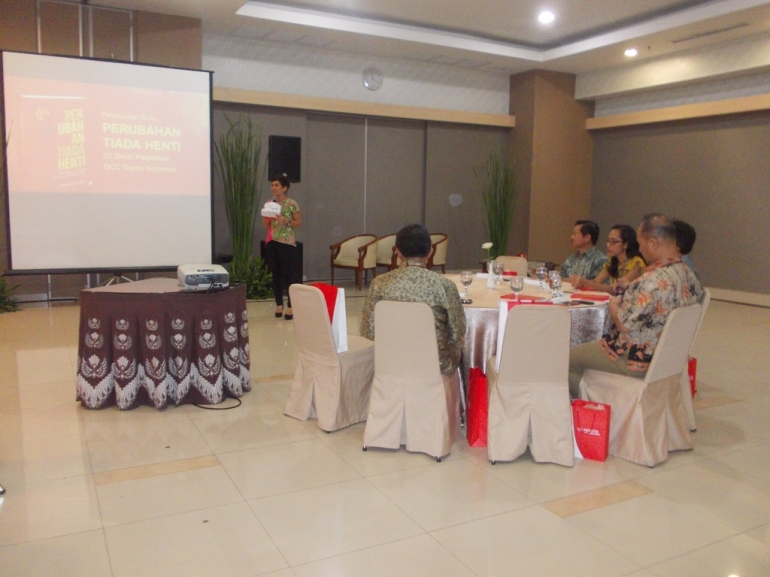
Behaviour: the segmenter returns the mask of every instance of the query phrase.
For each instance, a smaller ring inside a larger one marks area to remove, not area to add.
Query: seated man
[[[426,228],[418,224],[404,226],[397,234],[395,246],[400,267],[373,279],[370,288],[368,296],[363,308],[361,322],[361,335],[374,341],[374,309],[377,302],[386,300],[427,303],[432,309],[435,322],[441,373],[447,376],[453,375],[459,366],[466,327],[466,320],[456,285],[441,275],[426,269],[426,265],[431,248],[430,235]]]
[[[676,230],[670,220],[661,214],[653,214],[645,216],[637,231],[640,250],[648,265],[642,275],[630,284],[623,295],[610,298],[609,309],[613,322],[610,332],[599,340],[574,347],[570,351],[570,392],[576,398],[579,394],[579,384],[584,370],[588,368],[643,378],[646,374],[659,338],[670,312],[676,308],[701,302],[704,293],[701,284],[689,268],[682,263],[676,243]]]
[[[575,223],[570,239],[572,246],[577,252],[567,258],[561,266],[561,276],[566,279],[571,276],[592,280],[602,271],[604,264],[608,261],[608,257],[595,248],[600,232],[599,226],[595,222],[587,220],[579,220]]]
[[[689,255],[693,247],[697,237],[695,229],[689,223],[679,220],[674,220],[673,224],[676,230],[676,243],[683,263],[688,266],[699,280],[701,279],[692,259]]]

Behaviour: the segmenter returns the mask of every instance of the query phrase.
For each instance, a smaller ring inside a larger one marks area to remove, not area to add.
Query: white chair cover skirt
[[[686,370],[687,357],[695,336],[700,316],[701,306],[697,304],[679,308],[671,312],[659,340],[649,369],[644,379],[587,369],[580,383],[580,397],[592,401],[612,405],[610,428],[609,454],[627,460],[652,467],[666,460],[670,451],[691,449],[693,444],[681,395],[680,382],[682,372]]]
[[[499,374],[495,369],[497,361],[493,356],[486,364],[489,385],[488,458],[493,461],[509,461],[518,458],[529,447],[535,461],[556,463],[567,466],[574,466],[573,435],[568,380],[570,332],[570,313],[562,308],[519,305],[509,312],[504,332]]]
[[[318,427],[325,431],[334,431],[365,420],[368,408],[369,396],[374,369],[374,347],[372,342],[360,336],[348,334],[348,351],[337,354],[324,297],[318,288],[295,284],[290,287],[299,350],[298,361],[293,384],[286,405],[285,414],[301,420],[317,417]]]
[[[459,430],[460,418],[459,379],[457,373],[450,377],[440,374],[434,315],[427,304],[390,301],[379,301],[375,308],[375,372],[364,438],[364,446],[396,449],[403,445],[410,451],[425,453],[434,457],[441,457],[448,454]]]

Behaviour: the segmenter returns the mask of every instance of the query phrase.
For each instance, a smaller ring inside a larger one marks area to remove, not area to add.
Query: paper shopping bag
[[[488,403],[487,390],[488,384],[487,377],[479,367],[472,367],[469,372],[466,435],[469,445],[473,447],[487,447],[487,435]]]
[[[688,357],[688,363],[687,367],[691,393],[692,397],[694,397],[697,391],[696,375],[697,369],[697,359],[693,357]]]
[[[608,455],[609,434],[611,411],[611,405],[596,403],[584,400],[577,399],[572,402],[572,409],[575,444],[581,458],[600,461],[605,461]]]

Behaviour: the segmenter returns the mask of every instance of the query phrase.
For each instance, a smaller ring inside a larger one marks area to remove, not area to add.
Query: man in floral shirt
[[[689,268],[682,263],[676,243],[676,231],[671,221],[660,213],[645,216],[637,231],[641,252],[648,265],[643,274],[635,281],[629,284],[624,294],[612,298],[609,303],[609,310],[613,323],[610,331],[599,340],[572,348],[570,352],[570,390],[573,396],[578,396],[579,386],[583,371],[588,368],[642,378],[646,375],[659,338],[670,312],[676,308],[701,302],[704,293],[701,284]]]
[[[377,302],[384,300],[427,303],[431,308],[434,316],[441,373],[447,376],[453,376],[459,366],[466,329],[465,315],[456,285],[451,281],[437,273],[426,269],[426,263],[432,246],[429,232],[421,224],[406,225],[397,234],[396,247],[401,267],[382,275],[378,276],[372,281],[369,293],[362,312],[361,325],[361,335],[371,340],[375,340],[374,327],[374,309]]]

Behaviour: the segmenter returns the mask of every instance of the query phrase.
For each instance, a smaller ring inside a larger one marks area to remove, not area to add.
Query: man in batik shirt
[[[434,316],[441,373],[447,376],[453,376],[459,366],[466,327],[466,319],[456,284],[441,275],[427,269],[426,265],[431,248],[430,233],[422,225],[414,224],[403,228],[398,232],[395,244],[400,267],[383,275],[377,276],[371,283],[369,294],[363,308],[361,323],[361,335],[371,340],[375,338],[374,308],[377,302],[384,300],[427,303],[431,308]]]
[[[671,311],[677,308],[701,302],[704,292],[700,283],[691,270],[682,263],[676,243],[676,231],[671,221],[660,213],[645,216],[637,231],[641,253],[648,265],[643,274],[635,281],[629,284],[624,294],[612,298],[609,302],[609,309],[613,322],[610,332],[604,335],[602,339],[572,348],[570,352],[570,392],[578,397],[579,385],[584,370],[588,368],[643,378],[646,374],[662,331]]]
[[[600,233],[600,228],[595,222],[588,220],[578,220],[575,224],[570,238],[571,246],[577,251],[565,260],[560,268],[561,276],[566,279],[570,277],[581,277],[588,280],[593,280],[602,270],[609,258],[595,247]]]

